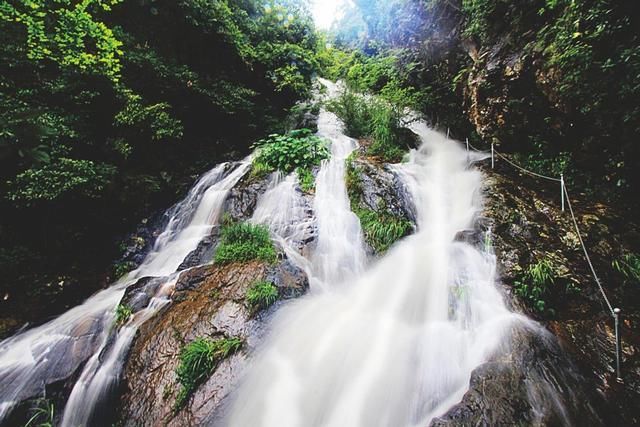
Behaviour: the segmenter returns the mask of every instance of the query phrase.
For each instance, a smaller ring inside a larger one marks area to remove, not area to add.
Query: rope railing
[[[565,183],[563,174],[558,178],[543,175],[527,169],[515,163],[503,154],[497,151],[492,142],[491,147],[491,167],[495,169],[495,164],[496,158],[499,158],[522,172],[532,176],[551,181],[560,183],[561,201],[561,208],[564,213],[565,209],[565,198],[570,212],[571,218],[587,263],[608,310],[614,320],[616,356],[616,379],[622,383],[621,361],[622,363],[621,354],[622,349],[621,344],[620,326],[621,310],[613,307],[596,272],[583,239],[578,224]],[[475,148],[466,137],[466,145],[467,151],[473,150],[479,152],[485,151]],[[447,139],[449,136],[449,130],[447,130]]]

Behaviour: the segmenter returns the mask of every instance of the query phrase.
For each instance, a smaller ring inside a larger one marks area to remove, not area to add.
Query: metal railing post
[[[565,201],[564,188],[565,186],[563,174],[562,172],[560,176],[561,190],[561,209],[563,213],[565,210]]]
[[[469,141],[467,136],[466,141],[466,147],[468,153],[469,150]]]
[[[622,348],[621,345],[620,322],[621,314],[621,309],[617,308],[614,308],[615,335],[616,347],[616,378],[618,382],[623,382],[621,367],[622,362],[621,355]]]
[[[449,139],[450,132],[450,128],[447,128],[447,139]]]
[[[494,144],[492,141],[491,148],[491,166],[493,170],[494,168],[494,162],[495,164],[494,157]]]

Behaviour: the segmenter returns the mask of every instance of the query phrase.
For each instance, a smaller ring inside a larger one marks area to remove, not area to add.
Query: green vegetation
[[[131,317],[133,313],[132,308],[126,305],[120,304],[116,307],[115,314],[115,319],[114,321],[117,326],[121,326],[125,324]]]
[[[249,288],[246,294],[246,301],[252,312],[256,312],[260,310],[265,309],[272,305],[278,299],[278,289],[274,284],[268,281],[257,281]]]
[[[32,410],[32,414],[23,427],[54,427],[55,410],[54,403],[45,398],[38,400],[36,407]]]
[[[355,138],[371,138],[372,142],[368,149],[370,155],[378,157],[387,162],[399,162],[404,154],[403,147],[407,147],[407,141],[403,141],[403,133],[401,129],[402,110],[399,106],[380,99],[368,99],[347,89],[336,99],[328,103],[329,110],[335,113],[344,122],[346,134]]]
[[[0,293],[12,297],[0,311],[21,317],[31,315],[24,305],[48,305],[53,313],[68,304],[61,292],[41,301],[27,296],[65,273],[88,285],[102,272],[118,254],[114,238],[131,230],[140,220],[172,203],[187,190],[194,177],[217,163],[247,150],[250,142],[289,129],[286,119],[291,109],[310,95],[312,77],[319,67],[316,56],[318,39],[306,4],[287,0],[192,0],[161,2],[151,1],[91,0],[77,1],[11,0],[0,2],[0,218],[0,248],[10,253],[30,253],[31,269],[20,269],[0,255],[0,271],[6,280],[0,286]],[[78,286],[89,294],[95,290],[94,286]]]
[[[357,209],[354,213],[359,217],[366,241],[370,244],[377,253],[382,253],[389,249],[391,245],[401,238],[409,234],[413,229],[412,223],[407,219],[397,216],[386,210],[378,211],[367,209]]]
[[[213,340],[205,338],[199,337],[192,342],[184,346],[179,355],[180,363],[176,370],[177,377],[182,387],[177,396],[174,406],[174,411],[178,411],[182,408],[196,388],[212,374],[221,361],[238,351],[243,344],[241,339],[235,337],[231,338],[224,338]]]
[[[306,168],[297,168],[296,171],[298,178],[299,183],[301,188],[304,192],[309,193],[313,192],[315,188],[315,177],[310,169]]]
[[[640,256],[634,253],[628,253],[623,255],[619,258],[612,261],[612,266],[614,270],[621,274],[624,279],[623,284],[640,284]]]
[[[329,157],[329,151],[325,142],[320,138],[316,136],[308,129],[299,129],[290,132],[285,135],[272,134],[265,139],[259,141],[253,146],[258,150],[253,162],[254,167],[261,171],[274,171],[278,170],[288,174],[299,168],[304,169],[308,169],[320,163],[320,161]]]
[[[358,216],[364,235],[365,239],[377,253],[382,253],[389,249],[391,245],[401,238],[411,233],[413,229],[413,225],[408,219],[395,215],[383,206],[377,210],[373,210],[363,206],[362,200],[362,185],[361,176],[363,169],[357,165],[355,161],[357,155],[355,151],[346,159],[346,175],[345,179],[347,191],[351,204],[352,211]]]
[[[549,297],[549,292],[551,288],[555,283],[556,279],[553,264],[547,259],[543,259],[529,266],[518,280],[514,283],[516,295],[521,298],[537,311],[541,313],[545,311],[546,307],[546,303],[545,298]]]
[[[262,225],[258,225],[247,223],[237,223],[223,227],[221,241],[216,251],[214,259],[215,263],[220,264],[224,264],[236,262],[245,262],[253,260],[259,260],[271,263],[275,262],[277,257],[275,249],[271,240],[268,228]]]

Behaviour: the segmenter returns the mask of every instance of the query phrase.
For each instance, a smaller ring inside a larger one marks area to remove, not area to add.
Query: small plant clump
[[[413,227],[411,222],[405,218],[399,217],[386,210],[380,212],[368,209],[358,209],[353,212],[359,217],[361,226],[366,240],[373,248],[378,253],[382,253],[388,250],[392,244],[401,238],[408,235],[412,231]]]
[[[612,260],[612,268],[623,276],[623,283],[626,284],[634,283],[639,284],[640,282],[640,256],[636,254],[632,253],[627,253],[622,256],[618,259]]]
[[[257,281],[249,288],[246,294],[246,301],[253,313],[260,310],[265,309],[272,305],[278,299],[278,289],[274,284],[268,281]]]
[[[271,263],[275,262],[277,258],[276,252],[270,237],[269,231],[266,226],[256,224],[244,223],[236,223],[223,227],[221,242],[216,251],[214,261],[219,264],[226,264],[234,262],[246,262],[254,260],[259,260]]]
[[[181,409],[198,386],[208,378],[222,360],[238,351],[242,345],[242,340],[236,337],[212,340],[207,338],[199,337],[182,348],[179,358],[180,362],[176,370],[178,380],[182,387],[177,395],[174,407],[175,412]]]
[[[556,279],[552,263],[548,259],[543,259],[534,264],[530,265],[521,276],[519,279],[514,282],[516,295],[523,299],[528,303],[537,311],[543,313],[546,308],[546,303],[545,299],[548,295],[550,289],[554,284]]]
[[[322,160],[329,157],[329,150],[324,140],[314,135],[310,129],[298,129],[292,131],[285,135],[275,134],[270,135],[265,139],[258,141],[254,146],[257,152],[252,165],[252,174],[258,176],[275,171],[280,171],[284,173],[290,173],[297,169],[305,169],[309,170],[314,166],[319,165]]]
[[[24,427],[54,427],[55,412],[54,404],[47,399],[43,398],[37,401],[36,407],[32,409],[32,415],[25,424]]]
[[[115,315],[115,323],[117,326],[121,326],[125,324],[131,317],[133,313],[132,308],[128,306],[123,304],[119,304],[116,308]]]

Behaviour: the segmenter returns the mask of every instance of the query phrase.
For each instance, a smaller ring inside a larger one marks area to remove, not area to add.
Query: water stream
[[[473,160],[463,148],[416,120],[410,126],[423,142],[419,149],[412,151],[408,162],[390,167],[408,189],[416,212],[417,232],[396,244],[381,260],[367,260],[360,223],[350,207],[345,184],[345,160],[357,146],[356,141],[344,135],[340,121],[333,113],[321,110],[317,133],[331,142],[331,158],[322,163],[317,174],[314,198],[301,193],[295,175],[272,175],[268,190],[261,196],[250,221],[266,224],[291,261],[307,273],[312,288],[308,295],[282,307],[270,324],[270,334],[257,350],[237,393],[225,426],[423,426],[460,400],[468,386],[472,370],[488,359],[503,341],[511,325],[520,318],[507,309],[495,285],[496,268],[490,245],[472,245],[459,239],[460,232],[473,230],[482,205],[480,172],[469,166]],[[62,426],[89,426],[100,414],[101,405],[117,383],[137,328],[166,304],[179,274],[178,267],[220,220],[225,198],[251,166],[249,158],[234,164],[222,164],[203,176],[184,200],[168,211],[169,222],[140,267],[109,287],[53,321],[0,342],[0,423],[18,401],[37,394],[46,385],[81,369],[62,416]],[[162,278],[152,301],[121,328],[114,328],[114,312],[127,287],[144,276]],[[334,96],[339,87],[327,82],[329,96]]]
[[[467,389],[472,370],[485,361],[498,348],[510,327],[520,317],[507,310],[495,285],[495,258],[487,251],[456,239],[459,232],[473,229],[475,219],[482,208],[480,171],[468,168],[467,151],[420,122],[414,122],[411,129],[422,139],[422,146],[412,153],[409,163],[394,166],[394,170],[409,189],[417,212],[418,233],[403,240],[364,274],[364,254],[359,228],[348,208],[344,184],[344,170],[327,162],[318,176],[318,188],[314,208],[318,221],[318,247],[311,259],[323,292],[315,292],[283,309],[273,321],[270,335],[257,353],[235,399],[227,424],[233,426],[423,426],[460,400]],[[334,118],[326,115],[320,123],[320,133],[330,138],[335,158],[344,158],[354,148],[332,123]]]

